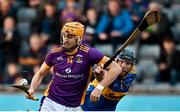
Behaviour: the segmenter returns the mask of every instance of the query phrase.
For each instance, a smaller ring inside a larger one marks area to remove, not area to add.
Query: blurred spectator
[[[168,19],[169,23],[167,27],[169,28],[171,32],[169,33],[172,33],[176,42],[180,42],[179,35],[180,37],[180,16],[179,12],[180,8],[179,9],[179,4],[175,5],[177,4],[174,4],[174,0],[164,0],[162,4],[163,8],[162,6],[162,11],[166,17]],[[167,24],[168,23],[163,21],[163,24]],[[161,32],[165,34],[168,32]],[[163,18],[165,17],[163,16],[162,16]]]
[[[37,71],[42,63],[46,54],[47,50],[46,52],[46,48],[43,48],[41,43],[42,43],[41,39],[38,34],[31,34],[29,41],[30,47],[27,51],[23,51],[23,49],[20,53],[19,62],[22,66],[22,69],[28,71],[29,73],[33,73]]]
[[[0,60],[1,68],[5,69],[4,68],[4,66],[5,66],[7,62],[12,61],[17,61],[18,59],[18,55],[17,55],[19,51],[21,43],[21,39],[17,32],[15,28],[15,22],[13,18],[11,17],[6,17],[3,24],[3,28],[1,29],[0,30],[0,56],[1,54],[0,58],[1,62]]]
[[[98,13],[100,12],[100,13],[105,10],[106,10],[106,4],[107,0],[81,0],[81,3],[83,7],[82,6],[83,9],[82,10],[83,12],[81,13],[85,14],[90,7],[91,9],[93,6]]]
[[[5,84],[18,84],[18,83],[20,79],[20,75],[18,75],[19,71],[19,67],[17,63],[13,62],[9,62],[7,65],[7,68],[4,81]]]
[[[42,44],[41,42],[41,44],[43,48],[47,48],[49,46],[47,45],[51,45],[52,44],[48,43],[50,37],[48,37],[50,36],[45,33],[41,33],[40,36]]]
[[[163,0],[163,5],[161,7],[161,11],[160,9],[161,15],[161,19],[159,23],[159,29],[158,27],[159,31],[158,30],[159,34],[160,38],[161,36],[160,41],[164,40],[163,39],[162,37],[165,37],[165,35],[172,35],[172,37],[176,40],[174,41],[178,41],[174,38],[176,36],[174,35],[173,34],[173,28],[175,25],[177,21],[176,20],[175,12],[173,11],[174,9],[172,8],[173,2],[173,0],[165,0],[164,2]]]
[[[28,0],[28,3],[29,7],[27,7],[31,10],[34,10],[36,13],[34,19],[33,17],[33,21],[28,21],[31,22],[31,28],[32,32],[39,32],[37,33],[41,32],[41,27],[43,16],[42,17],[43,14],[41,9],[40,8],[41,5],[43,1],[41,0]]]
[[[137,26],[143,17],[145,13],[146,9],[147,11],[147,6],[148,6],[147,2],[146,2],[143,0],[125,0],[124,3],[126,8],[127,8],[131,15],[131,17],[135,25],[136,28]]]
[[[108,0],[108,13],[103,14],[97,27],[97,31],[99,38],[98,36],[99,43],[102,43],[107,42],[105,43],[112,41],[110,42],[114,45],[113,46],[115,50],[120,41],[122,44],[127,38],[130,33],[133,29],[133,23],[131,19],[131,17],[129,13],[126,9],[124,9],[121,7],[122,3],[121,3],[117,0]]]
[[[57,5],[57,11],[62,11],[66,6],[66,0],[60,0],[56,3]]]
[[[40,5],[42,0],[28,0],[29,6],[32,8],[38,8]]]
[[[40,7],[41,0],[27,0],[26,3],[27,1],[27,6],[21,7],[18,11],[16,17],[17,15],[17,22],[18,20],[17,28],[18,32],[19,32],[23,39],[23,40],[28,41],[28,39],[31,33],[34,32],[40,32],[41,30],[42,16],[42,12],[41,12],[39,7]],[[23,32],[22,30],[23,28]]]
[[[9,16],[14,17],[12,18],[16,18],[16,12],[17,10],[13,5],[11,1],[12,0],[1,0],[0,3],[0,27],[4,26],[3,25],[4,19]]]
[[[98,20],[98,15],[95,9],[93,8],[89,8],[86,13],[86,17],[87,19],[85,23],[86,27],[85,35],[84,40],[86,41],[91,45],[97,44],[97,39],[96,41],[97,37],[96,31]]]
[[[149,27],[144,31],[141,33],[140,38],[140,44],[158,44],[160,42],[159,39],[158,34],[157,36],[158,30],[158,24],[154,24],[156,25],[153,25]],[[159,11],[160,9],[160,4],[158,2],[152,1],[154,2],[150,2],[148,8],[148,10],[152,10]]]
[[[161,54],[159,60],[159,73],[157,77],[157,81],[160,82],[168,82],[172,84],[173,85],[174,85],[178,82],[176,81],[180,81],[180,63],[179,59],[180,55],[180,51],[176,49],[175,43],[173,39],[168,36],[165,38],[164,39],[162,43],[162,47]]]
[[[162,9],[162,7],[160,3],[155,1],[153,1],[149,3],[148,11],[149,10],[151,10],[160,11],[161,19],[160,17],[160,22],[157,24],[153,25],[149,27],[144,31],[141,33],[140,40],[140,44],[160,44],[160,43],[163,39],[165,36],[166,35],[172,35],[172,33],[171,28],[174,23],[173,22],[169,17],[168,19],[168,15],[165,13],[164,12]]]
[[[74,0],[67,0],[66,2],[66,6],[62,11],[60,19],[61,19],[62,23],[62,25],[67,22],[74,21],[82,21],[81,18],[80,6],[79,6],[78,2],[77,2]]]
[[[42,31],[40,31],[48,35],[49,37],[49,42],[51,43],[60,44],[58,36],[59,38],[60,34],[60,29],[59,16],[56,11],[56,7],[54,3],[48,2],[44,5],[45,14],[42,20]]]
[[[29,10],[29,14],[28,12],[30,18],[27,18],[30,20],[28,21],[31,25],[31,32],[35,32],[40,33],[42,30],[42,22],[44,21],[42,21],[45,17],[44,18],[44,14],[46,17],[46,11],[45,14],[42,12],[47,9],[43,8],[45,7],[46,1],[44,0],[28,0],[28,6],[26,7],[27,9],[25,10]],[[49,10],[48,13],[50,12]]]
[[[27,6],[28,5],[28,1],[26,0],[11,0],[15,6],[15,7],[19,8],[18,7],[20,8],[24,6]]]
[[[140,48],[144,45],[159,45],[162,41],[166,34],[167,35],[172,35],[171,30],[171,24],[172,24],[169,19],[168,19],[166,14],[161,10],[162,8],[160,3],[156,1],[153,1],[149,3],[148,10],[152,10],[159,11],[160,13],[161,19],[160,17],[160,22],[151,26],[150,26],[140,34],[140,37],[138,42],[139,44],[138,43],[138,48],[136,49],[142,49]],[[137,50],[137,56],[138,54],[137,59],[138,61],[139,59],[139,51],[141,50]],[[173,36],[169,36],[172,38],[173,38]]]

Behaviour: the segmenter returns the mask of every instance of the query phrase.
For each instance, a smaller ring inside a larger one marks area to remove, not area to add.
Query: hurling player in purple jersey
[[[47,54],[46,58],[39,71],[36,72],[32,80],[29,91],[31,95],[25,95],[31,100],[33,94],[40,84],[45,75],[49,72],[52,67],[53,73],[53,77],[51,82],[46,91],[46,96],[42,102],[42,105],[40,111],[80,111],[81,109],[80,104],[83,104],[85,98],[86,90],[92,74],[92,68],[95,64],[99,65],[103,64],[110,59],[102,54],[102,53],[95,49],[90,47],[82,42],[83,37],[85,28],[81,23],[77,22],[67,22],[63,27],[61,31],[61,39],[62,45],[51,52]],[[99,82],[98,86],[92,91],[91,95],[92,99],[91,100],[95,102],[98,100],[101,95],[103,89],[111,84],[117,77],[122,71],[116,62],[112,62],[109,67],[109,71],[105,71],[105,74],[111,74]]]

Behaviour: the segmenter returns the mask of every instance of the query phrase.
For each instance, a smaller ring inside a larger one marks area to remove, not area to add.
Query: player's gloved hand
[[[90,100],[93,102],[95,102],[99,101],[100,95],[101,97],[102,90],[100,90],[96,88],[92,91],[92,92],[90,96]]]
[[[105,64],[102,64],[96,68],[94,72],[94,75],[97,80],[100,81],[104,78],[105,70],[103,69],[104,65]]]

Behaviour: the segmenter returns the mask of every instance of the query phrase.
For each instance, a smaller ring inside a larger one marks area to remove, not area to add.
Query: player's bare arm
[[[113,61],[109,66],[108,70],[105,70],[105,75],[104,73],[105,76],[102,81],[99,82],[101,83],[98,83],[105,87],[109,86],[117,77],[122,71],[120,66],[116,63]]]
[[[122,71],[120,67],[117,63],[113,62],[109,65],[108,70],[104,70],[104,75],[106,75],[106,78],[105,76],[101,82],[100,80],[100,82],[94,90],[92,91],[90,99],[95,102],[98,101],[99,98],[102,92],[102,91],[104,88],[109,86],[118,76]],[[106,61],[103,61],[103,65],[104,63],[105,62],[109,60],[109,59],[108,57],[104,57],[104,59],[102,59]]]
[[[50,66],[49,66],[44,62],[40,68],[39,71],[36,72],[32,80],[30,87],[30,89],[28,90],[31,95],[32,95],[39,86],[41,84],[42,80],[49,72],[51,68]],[[27,98],[31,99],[31,96],[27,95]]]

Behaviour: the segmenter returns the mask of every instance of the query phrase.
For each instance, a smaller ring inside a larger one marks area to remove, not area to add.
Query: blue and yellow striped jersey
[[[127,94],[130,87],[132,83],[136,76],[136,71],[134,66],[133,66],[129,73],[124,77],[122,78],[118,77],[111,85],[105,88],[102,92],[102,94],[99,101],[95,103],[94,103],[90,101],[90,95],[91,93],[98,84],[98,82],[95,78],[95,81],[94,79],[87,91],[86,96],[85,102],[82,106],[83,110],[94,111],[99,111],[97,110],[104,111],[114,111],[118,102],[122,99],[121,98]]]

